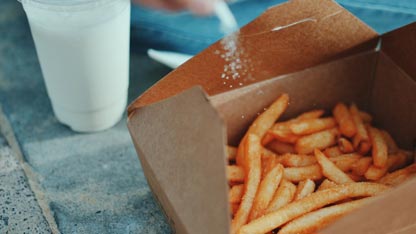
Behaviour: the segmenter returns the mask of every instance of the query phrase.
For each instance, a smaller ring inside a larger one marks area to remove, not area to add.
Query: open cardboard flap
[[[375,48],[379,35],[373,30],[355,17],[349,12],[331,0],[292,0],[277,6],[272,7],[252,22],[242,28],[238,39],[239,47],[244,49],[243,59],[249,59],[250,72],[241,75],[239,79],[229,80],[226,86],[220,78],[224,70],[225,61],[220,55],[225,53],[220,41],[214,44],[163,78],[143,94],[129,106],[128,111],[129,115],[137,108],[172,96],[196,85],[201,85],[209,95],[214,95],[240,87],[239,83],[249,84],[297,71],[338,58]],[[281,27],[280,30],[272,31],[277,27]]]
[[[395,42],[396,33],[413,33],[415,28],[412,24],[405,30],[382,36],[391,35],[381,51],[374,50],[379,37],[376,33],[332,1],[326,0],[295,0],[270,9],[257,19],[243,28],[241,41],[255,65],[252,74],[254,78],[238,89],[223,85],[221,78],[224,62],[215,52],[222,49],[218,42],[165,77],[129,106],[128,127],[142,164],[143,171],[156,198],[161,205],[176,233],[228,234],[230,222],[227,192],[228,188],[225,173],[225,144],[237,144],[242,134],[257,115],[283,92],[289,93],[291,99],[289,107],[282,119],[288,118],[310,109],[323,108],[329,111],[338,101],[357,103],[359,107],[373,114],[377,125],[391,131],[401,147],[411,149],[416,136],[416,82],[411,77],[414,66],[405,61],[395,64],[394,55],[386,48],[405,45]],[[415,193],[416,180],[381,197],[366,209],[355,212],[359,218],[347,217],[355,222],[362,222],[363,217],[381,218],[385,223],[389,217],[413,216],[413,210],[380,210],[380,207],[391,207],[383,203],[403,192],[403,197],[410,199]],[[369,227],[376,233],[387,233],[400,225],[396,223],[384,229],[384,223],[372,222]],[[307,18],[315,18],[277,31],[269,32],[272,28],[300,21]],[[366,233],[360,226],[348,224],[348,233]],[[335,223],[327,233],[341,233],[342,227]],[[402,226],[414,225],[415,219],[405,218]],[[415,53],[416,45],[409,50],[402,53]]]

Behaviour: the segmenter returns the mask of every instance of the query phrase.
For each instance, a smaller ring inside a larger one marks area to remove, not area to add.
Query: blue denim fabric
[[[134,51],[144,52],[149,48],[173,51],[191,54],[196,54],[223,36],[219,29],[219,21],[215,16],[201,17],[194,16],[188,12],[168,13],[142,7],[137,5],[132,7],[132,47]],[[375,29],[379,33],[383,33],[412,22],[416,20],[416,0],[402,0],[398,1],[382,0],[337,0],[340,4],[366,23]],[[286,1],[284,0],[245,0],[230,4],[231,11],[235,14],[239,26],[243,26],[258,16],[269,7]]]

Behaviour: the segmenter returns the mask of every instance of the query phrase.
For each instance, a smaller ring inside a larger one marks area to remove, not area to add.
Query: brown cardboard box
[[[338,101],[357,103],[359,107],[375,115],[375,125],[388,130],[403,148],[412,149],[416,135],[416,22],[381,36],[331,0],[293,0],[272,8],[242,29],[239,39],[246,56],[251,59],[253,67],[252,77],[242,77],[234,83],[224,84],[220,77],[223,70],[224,61],[215,51],[222,51],[220,43],[216,43],[165,77],[132,103],[129,108],[128,126],[149,184],[156,198],[160,203],[176,233],[225,234],[229,232],[230,222],[225,171],[225,144],[236,145],[252,120],[266,107],[283,92],[289,93],[291,99],[289,107],[282,119],[288,118],[301,112],[317,108],[331,109]],[[416,181],[412,180],[377,199],[366,207],[342,219],[329,227],[324,233],[416,233]],[[288,26],[276,31],[271,30],[278,26]],[[236,84],[242,81],[246,84],[241,87]]]

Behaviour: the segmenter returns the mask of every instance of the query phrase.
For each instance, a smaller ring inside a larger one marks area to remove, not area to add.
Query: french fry
[[[266,110],[255,119],[247,131],[245,136],[252,134],[257,135],[261,140],[265,136],[266,132],[270,129],[277,120],[286,109],[289,101],[289,97],[288,94],[282,94],[278,99],[271,104],[267,110]],[[244,149],[239,149],[237,153],[237,164],[240,165],[242,160],[243,154]]]
[[[227,178],[229,182],[236,182],[240,183],[244,182],[244,171],[243,167],[238,166],[234,165],[228,165],[226,169],[227,173]]]
[[[354,148],[351,142],[345,138],[342,137],[338,139],[338,145],[341,151],[341,152],[346,153],[350,153],[354,152]]]
[[[315,188],[315,184],[312,180],[309,179],[299,182],[294,198],[294,200],[298,200],[303,198],[314,192]]]
[[[250,214],[248,220],[250,221],[259,217],[263,215],[270,202],[271,201],[276,190],[282,178],[283,174],[283,167],[281,164],[277,164],[273,169],[271,169],[260,183],[258,190],[256,194]]]
[[[303,135],[310,134],[335,127],[336,123],[334,119],[335,118],[329,117],[327,118],[323,118],[307,119],[298,121],[289,125],[289,130],[290,128],[291,132],[297,135]]]
[[[355,104],[352,104],[350,107],[350,112],[354,123],[357,129],[357,132],[355,136],[354,135],[353,144],[354,148],[358,148],[360,143],[363,142],[367,142],[369,141],[369,137],[367,131],[365,127],[364,122],[361,117],[360,112]]]
[[[272,151],[278,154],[293,153],[295,153],[295,150],[293,145],[288,143],[281,142],[276,140],[273,140],[273,141],[268,144],[267,143],[267,148],[268,148]]]
[[[305,112],[299,115],[296,119],[297,120],[314,119],[321,117],[325,112],[325,111],[321,109],[316,109],[318,110],[314,110],[306,112]]]
[[[363,157],[361,158],[355,162],[353,164],[351,169],[354,174],[359,176],[363,176],[370,166],[371,166],[372,162],[372,158],[370,157]]]
[[[276,157],[262,157],[261,164],[262,171],[261,178],[264,178],[267,173],[272,169],[279,163],[279,160],[276,155]]]
[[[351,173],[347,173],[347,174],[353,181],[358,182],[362,182],[366,181],[364,176],[354,175],[356,174]]]
[[[299,136],[292,133],[288,126],[283,128],[269,130],[268,133],[271,136],[275,139],[282,142],[289,143],[295,143],[299,138]]]
[[[286,167],[298,167],[309,166],[311,165],[316,164],[316,160],[314,156],[308,155],[288,154],[284,154],[281,158],[281,164]]]
[[[370,151],[371,147],[371,143],[368,141],[363,141],[359,144],[358,149],[359,150],[357,150],[359,154],[364,155],[365,155]]]
[[[248,134],[245,142],[246,146],[244,148],[246,152],[244,152],[244,156],[245,174],[246,174],[245,181],[244,194],[241,201],[240,205],[232,221],[231,226],[231,234],[236,234],[243,225],[247,222],[250,211],[252,207],[255,196],[260,182],[261,172],[261,148],[260,139],[257,135],[253,134]]]
[[[375,128],[368,126],[368,130],[370,137],[372,146],[372,150],[373,164],[378,167],[385,167],[387,164],[388,155],[386,142],[384,140],[379,130]]]
[[[409,166],[399,170],[393,172],[386,175],[379,180],[377,182],[382,184],[392,186],[396,186],[408,179],[412,177],[416,172],[416,163],[414,163]]]
[[[324,175],[329,179],[338,184],[350,183],[354,182],[351,178],[342,171],[324,155],[319,149],[315,149],[314,153],[318,163],[321,166],[323,175]]]
[[[235,160],[237,152],[237,148],[232,146],[228,146],[227,144],[226,148],[227,152],[227,158],[230,162],[231,161]]]
[[[242,184],[238,185],[233,185],[229,191],[229,202],[232,203],[240,203],[244,192],[244,185]]]
[[[303,180],[310,179],[315,181],[321,179],[323,175],[321,169],[321,168],[318,164],[302,167],[295,167],[285,168],[284,171],[284,178],[289,181],[294,182],[299,182]]]
[[[341,171],[346,172],[351,170],[354,163],[362,157],[361,155],[352,153],[353,154],[346,154],[331,158],[328,159],[335,164]]]
[[[352,118],[350,113],[347,107],[343,103],[339,103],[334,107],[333,112],[333,114],[339,126],[340,131],[342,135],[349,137],[353,137],[356,133],[357,129]]]
[[[390,154],[394,154],[398,152],[399,150],[399,149],[396,143],[392,137],[388,132],[384,130],[380,130],[381,135],[384,140],[386,143],[389,155]]]
[[[371,123],[372,119],[372,116],[368,113],[363,111],[359,111],[360,118],[361,118],[363,122],[369,124],[367,123]]]
[[[407,157],[404,153],[399,153],[395,155],[389,155],[386,166],[381,168],[371,165],[365,173],[364,175],[366,179],[371,180],[377,180],[384,176],[388,171],[392,171],[402,167],[406,165]]]
[[[367,199],[362,199],[344,203],[320,209],[316,211],[311,212],[291,221],[284,226],[279,230],[278,234],[294,234],[292,233],[301,234],[314,233],[319,230],[325,227],[329,224],[340,218],[345,215],[361,207],[367,203],[371,198],[365,198]]]
[[[230,203],[230,207],[231,215],[234,216],[238,209],[240,205],[239,203]]]
[[[381,193],[388,189],[388,187],[380,184],[374,183],[360,182],[358,183],[352,183],[340,185],[327,189],[313,193],[302,199],[293,202],[275,211],[265,215],[241,227],[239,234],[261,234],[269,232],[294,219],[302,215],[330,204],[349,198],[373,196]]]
[[[282,179],[282,180],[268,207],[265,212],[265,214],[275,211],[288,204],[293,200],[296,190],[296,186],[292,183],[291,182],[284,179]]]
[[[338,146],[334,146],[332,147],[326,148],[324,151],[324,153],[327,157],[332,158],[330,157],[334,157],[344,154],[341,151]]]
[[[335,128],[331,129],[329,129],[309,135],[304,136],[298,139],[295,145],[295,149],[297,153],[302,154],[307,154],[312,153],[314,149],[324,149],[333,145],[336,144],[336,138],[338,134],[338,130]]]
[[[325,179],[320,185],[317,190],[318,191],[324,190],[325,189],[331,188],[337,185],[337,184],[328,179]]]

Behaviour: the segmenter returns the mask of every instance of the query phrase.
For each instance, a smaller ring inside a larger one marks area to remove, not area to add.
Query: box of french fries
[[[269,9],[259,17],[241,29],[238,36],[238,47],[251,68],[234,79],[221,79],[227,62],[219,55],[224,52],[223,43],[216,43],[162,79],[131,104],[128,110],[128,126],[144,172],[155,198],[162,208],[175,233],[221,234],[302,233],[416,233],[416,179],[411,179],[416,173],[415,154],[416,122],[416,22],[383,35],[377,33],[340,6],[329,0],[293,0]]]

